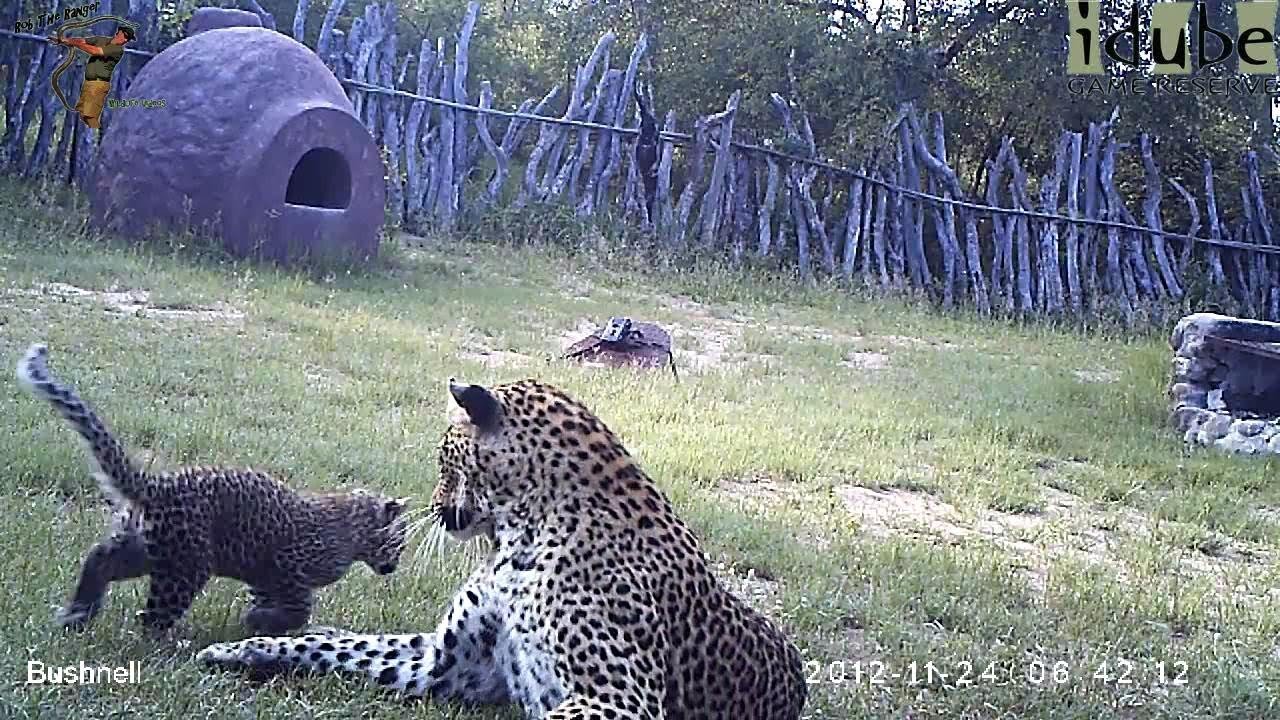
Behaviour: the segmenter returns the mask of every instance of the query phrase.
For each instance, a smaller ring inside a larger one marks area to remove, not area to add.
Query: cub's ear
[[[492,432],[497,430],[501,424],[503,413],[499,402],[488,389],[478,385],[460,383],[451,377],[448,382],[449,398],[448,421],[455,425],[473,425],[482,432]]]

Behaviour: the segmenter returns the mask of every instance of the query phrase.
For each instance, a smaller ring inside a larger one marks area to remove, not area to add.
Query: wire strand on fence
[[[1162,230],[1158,232],[1143,226],[1110,220],[1073,217],[1027,209],[995,207],[961,199],[938,196],[898,185],[870,175],[823,161],[789,154],[763,145],[733,141],[732,146],[741,150],[770,156],[786,162],[803,164],[843,176],[863,181],[923,202],[958,207],[986,215],[1019,216],[1036,219],[1159,235],[1163,238],[1204,244],[1258,253],[1280,255],[1280,247],[1203,237]],[[523,120],[628,136],[638,136],[638,129],[613,126],[561,117],[553,117],[475,106],[372,84],[348,78],[337,78],[342,85],[364,92],[430,104],[468,113]],[[690,134],[660,130],[659,137],[676,145],[687,146],[694,141]],[[48,38],[27,33],[0,30],[0,35],[46,43]],[[153,58],[156,53],[126,48],[126,53]]]

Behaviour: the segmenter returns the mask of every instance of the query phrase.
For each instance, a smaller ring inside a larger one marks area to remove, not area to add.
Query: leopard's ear
[[[501,425],[503,413],[500,402],[488,389],[479,385],[460,383],[451,377],[448,382],[449,397],[448,420],[452,425],[471,425],[483,433],[495,432]]]

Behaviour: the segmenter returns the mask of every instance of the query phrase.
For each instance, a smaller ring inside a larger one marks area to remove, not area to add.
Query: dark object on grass
[[[341,262],[360,261],[376,254],[384,215],[384,168],[376,144],[356,115],[340,83],[312,50],[283,34],[259,27],[225,27],[200,31],[198,22],[195,34],[167,48],[145,64],[120,99],[150,101],[110,110],[90,188],[95,223],[117,233],[137,237],[157,228],[169,232],[192,230],[208,233],[234,255],[290,262],[308,258]]]
[[[613,317],[605,326],[571,345],[562,357],[570,360],[599,362],[612,367],[658,367],[669,365],[674,376],[678,377],[673,355],[671,337],[666,331],[652,323],[637,322],[625,317]]]

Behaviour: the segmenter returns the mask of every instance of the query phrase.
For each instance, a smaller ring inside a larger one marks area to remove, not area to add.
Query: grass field
[[[78,210],[38,211],[26,185],[0,188],[0,353],[6,373],[29,342],[48,342],[53,370],[82,390],[131,448],[166,463],[250,464],[282,472],[301,486],[366,485],[427,499],[435,481],[435,443],[444,425],[443,382],[450,374],[481,383],[536,376],[563,386],[598,411],[670,496],[735,589],[784,624],[802,648],[813,683],[807,718],[1275,718],[1280,681],[1277,462],[1186,451],[1164,425],[1169,350],[1163,337],[1125,340],[940,317],[905,305],[708,274],[670,278],[655,291],[638,276],[608,277],[591,260],[527,249],[442,241],[394,249],[375,274],[311,277],[209,260],[185,251],[131,249],[84,238]],[[252,685],[235,675],[205,673],[190,658],[204,643],[237,637],[244,589],[229,581],[212,582],[189,616],[191,646],[178,650],[145,640],[131,620],[143,599],[144,582],[117,586],[94,628],[80,636],[55,633],[51,614],[73,586],[81,558],[100,531],[105,514],[68,428],[9,379],[0,390],[0,504],[0,674],[0,718],[71,718],[516,718],[512,710],[489,713],[402,702],[352,681],[330,678]],[[466,555],[455,550],[383,579],[361,567],[321,596],[315,622],[366,630],[427,629],[466,569]],[[657,321],[673,331],[682,376],[582,368],[547,361],[574,332],[615,313]],[[25,686],[32,660],[52,665],[141,663],[141,684],[125,686]]]

